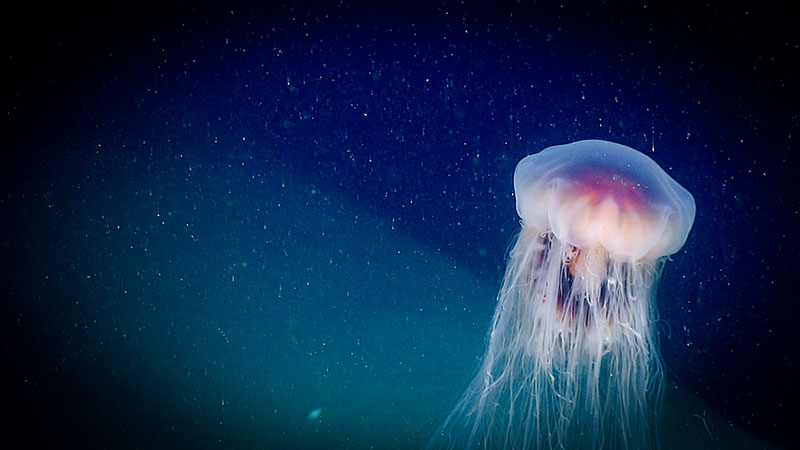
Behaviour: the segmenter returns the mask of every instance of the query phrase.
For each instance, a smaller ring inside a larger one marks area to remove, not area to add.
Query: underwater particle
[[[322,408],[316,408],[309,412],[307,416],[307,420],[309,421],[313,421],[317,420],[320,416],[322,412]]]

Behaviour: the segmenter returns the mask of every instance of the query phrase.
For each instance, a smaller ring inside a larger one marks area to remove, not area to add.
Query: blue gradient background
[[[792,442],[790,417],[796,400],[798,203],[794,190],[798,131],[797,36],[791,14],[770,2],[744,6],[569,5],[546,2],[540,5],[338,4],[45,5],[34,9],[5,5],[2,173],[2,349],[5,368],[3,428],[33,444],[57,442],[69,447],[358,448],[375,432],[386,437],[376,447],[405,448],[422,444],[469,381],[494,305],[493,296],[460,294],[447,308],[403,294],[406,287],[373,281],[384,275],[342,271],[333,279],[294,264],[305,256],[369,265],[371,258],[347,254],[362,238],[347,234],[346,221],[366,222],[376,233],[367,240],[375,251],[421,251],[420,258],[438,258],[484,285],[497,286],[504,267],[504,252],[517,226],[510,178],[519,159],[548,146],[588,138],[612,140],[645,151],[696,197],[698,215],[688,242],[666,267],[659,296],[661,343],[669,378],[741,427],[779,446]],[[394,391],[422,385],[425,392],[413,403],[386,404]],[[448,285],[448,275],[397,266],[432,284]],[[284,291],[319,288],[320,299],[283,300]],[[324,237],[293,231],[292,219],[331,230]],[[376,284],[362,287],[369,302],[348,300],[349,289],[366,279]],[[439,323],[449,322],[464,334],[437,337]],[[308,210],[281,213],[281,203],[307,205]],[[323,403],[321,416],[312,422],[305,416]],[[416,250],[398,236],[409,236],[426,250]],[[359,437],[358,419],[374,428]],[[374,328],[386,331],[387,342],[369,332]],[[356,410],[375,396],[372,410]]]

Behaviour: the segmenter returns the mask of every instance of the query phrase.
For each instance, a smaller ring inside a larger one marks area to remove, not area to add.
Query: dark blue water
[[[740,428],[779,446],[792,442],[791,414],[796,396],[798,200],[794,193],[798,128],[797,35],[789,14],[775,5],[674,7],[615,4],[588,8],[547,5],[328,5],[49,6],[33,10],[4,6],[7,79],[3,86],[2,227],[3,357],[6,377],[2,427],[32,443],[57,442],[69,447],[348,448],[404,448],[421,446],[465,387],[481,353],[508,244],[517,226],[510,176],[518,160],[547,146],[588,138],[612,140],[644,151],[696,196],[697,220],[685,248],[665,268],[659,296],[663,353],[669,378]]]

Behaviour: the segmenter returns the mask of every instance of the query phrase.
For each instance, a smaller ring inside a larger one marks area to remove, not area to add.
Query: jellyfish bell
[[[677,252],[686,241],[694,219],[695,207],[692,195],[676,182],[651,159],[638,151],[620,144],[597,140],[587,140],[551,147],[521,160],[515,171],[514,180],[517,211],[524,224],[539,230],[550,230],[559,239],[580,248],[603,247],[614,260],[634,262],[644,258],[653,259]]]
[[[663,260],[683,247],[695,218],[694,198],[646,155],[622,145],[596,139],[551,147],[521,160],[514,174],[514,189],[521,228],[509,257],[480,370],[431,443],[436,447],[534,449],[571,448],[648,448],[653,444],[662,376],[656,329],[655,289]]]

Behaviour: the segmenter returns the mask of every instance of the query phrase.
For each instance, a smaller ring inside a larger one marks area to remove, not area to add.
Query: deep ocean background
[[[666,267],[659,292],[663,353],[669,377],[740,427],[781,447],[794,441],[798,328],[798,198],[796,194],[799,98],[797,16],[777,2],[706,5],[662,3],[560,4],[244,4],[57,3],[26,8],[6,1],[3,7],[2,153],[0,157],[2,231],[0,235],[4,379],[3,431],[35,443],[58,442],[70,447],[359,447],[370,438],[349,440],[353,416],[388,437],[379,446],[402,448],[420,443],[462,392],[481,352],[495,299],[466,288],[442,304],[407,285],[372,283],[357,301],[346,298],[370,274],[367,266],[384,252],[416,251],[423,260],[442,261],[460,275],[433,273],[392,260],[423,286],[447,285],[459,277],[496,288],[503,273],[505,250],[517,227],[510,177],[519,158],[548,146],[591,137],[619,142],[646,152],[696,197],[698,215],[687,244]],[[325,271],[302,261],[303,253],[351,268],[360,241],[374,251],[364,259],[365,273]],[[385,404],[395,390],[423,385],[429,403]],[[301,221],[330,228],[322,239],[291,230]],[[341,223],[366,222],[375,236],[352,236]],[[436,337],[446,322],[459,329],[467,339]],[[354,411],[370,395],[377,396],[372,411]],[[309,208],[281,214],[284,202]],[[382,342],[367,331],[387,330]],[[408,347],[386,347],[408,338]],[[339,405],[352,400],[354,412]]]

